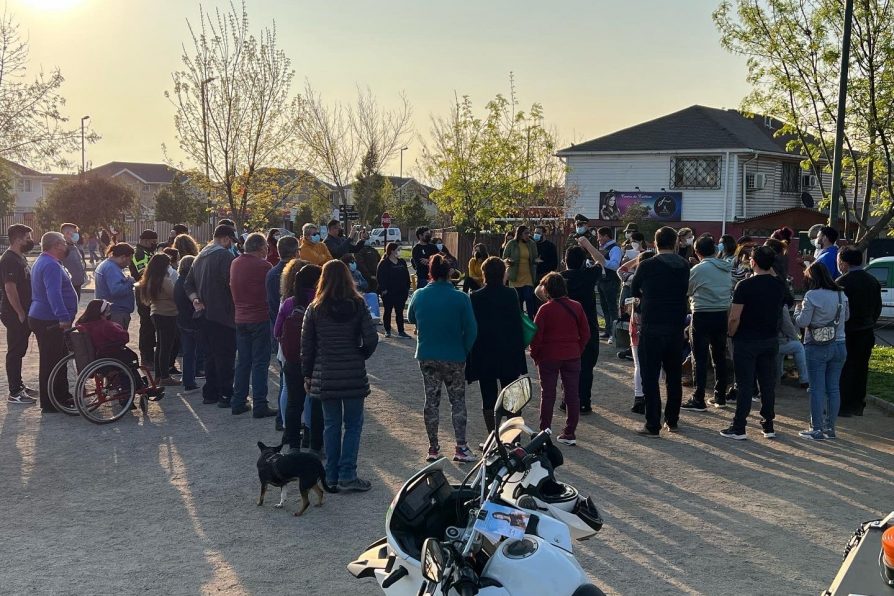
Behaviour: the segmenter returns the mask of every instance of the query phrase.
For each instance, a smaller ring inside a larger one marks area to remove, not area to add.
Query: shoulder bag
[[[823,326],[809,327],[814,345],[826,345],[835,341],[836,337],[837,328],[839,324],[842,305],[841,291],[838,291],[838,305],[836,310],[836,314],[833,321]]]

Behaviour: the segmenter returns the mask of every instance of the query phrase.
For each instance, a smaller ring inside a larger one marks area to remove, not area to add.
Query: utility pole
[[[81,169],[81,180],[83,181],[85,174],[86,169],[85,150],[85,121],[91,117],[88,115],[81,118],[81,156],[82,160]]]
[[[208,141],[207,118],[207,104],[206,85],[215,80],[215,77],[210,77],[203,80],[200,86],[201,92],[202,114],[203,143],[204,161],[207,189],[206,194],[206,204],[210,212],[211,203],[210,194],[211,196],[210,184],[209,161]],[[209,212],[209,218],[213,217]]]
[[[840,74],[835,143],[834,148],[831,199],[828,225],[836,228],[839,218],[839,204],[842,185],[842,159],[845,119],[851,38],[854,4],[854,0],[846,0],[841,56]],[[846,236],[847,230],[841,230],[842,236]]]

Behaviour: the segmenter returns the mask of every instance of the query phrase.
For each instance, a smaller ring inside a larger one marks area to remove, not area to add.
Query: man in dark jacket
[[[655,242],[658,254],[639,265],[631,282],[632,296],[641,300],[640,344],[638,349],[646,412],[646,424],[637,433],[648,436],[659,436],[661,428],[661,401],[659,391],[659,375],[663,367],[666,377],[667,401],[664,414],[665,428],[672,432],[676,432],[682,400],[682,359],[689,276],[689,264],[676,253],[677,241],[677,232],[669,227],[662,227],[655,234]]]
[[[536,267],[537,282],[548,273],[558,270],[558,256],[557,249],[554,243],[545,238],[545,228],[537,225],[534,229],[533,239],[537,243],[538,261]]]
[[[431,243],[432,233],[428,227],[423,226],[414,230],[418,242],[412,247],[411,263],[416,271],[417,279],[417,289],[421,289],[427,285],[429,274],[429,259],[438,253],[438,248]]]
[[[355,253],[361,249],[365,243],[365,239],[361,239],[354,243],[350,238],[345,235],[340,223],[338,220],[333,219],[328,224],[328,234],[324,242],[332,255],[333,259],[339,259],[347,253]]]
[[[599,327],[596,305],[595,286],[603,275],[600,267],[586,265],[587,253],[596,253],[597,249],[583,236],[578,239],[579,246],[569,248],[565,254],[566,270],[561,273],[566,282],[568,290],[568,297],[580,303],[587,317],[590,330],[590,337],[581,355],[581,369],[579,377],[579,394],[581,415],[592,414],[591,397],[594,376],[593,371],[598,359],[599,351]]]
[[[137,310],[139,318],[139,339],[138,343],[141,361],[144,366],[152,367],[154,362],[154,353],[156,345],[156,332],[151,317],[150,307],[138,299],[137,304]],[[155,254],[158,243],[158,234],[153,230],[146,229],[140,235],[139,242],[135,248],[135,252],[130,264],[130,273],[134,280],[139,282],[151,258]],[[155,376],[163,376],[169,371],[155,371]]]
[[[185,289],[196,311],[203,313],[200,328],[199,339],[205,350],[206,383],[203,388],[203,404],[216,404],[222,408],[230,408],[233,389],[236,343],[235,309],[230,289],[230,266],[235,257],[231,251],[238,238],[233,227],[218,225],[214,232],[213,242],[204,248],[194,262],[185,282]]]
[[[837,254],[837,267],[843,274],[836,282],[843,288],[849,302],[850,316],[845,325],[847,355],[840,379],[841,401],[839,416],[846,417],[854,415],[861,416],[864,411],[869,362],[875,341],[874,327],[882,311],[881,286],[877,279],[862,269],[862,253],[853,247],[845,247]]]

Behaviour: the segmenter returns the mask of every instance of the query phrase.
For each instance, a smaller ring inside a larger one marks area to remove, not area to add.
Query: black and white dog
[[[323,506],[323,492],[335,493],[339,492],[327,484],[325,480],[325,472],[320,458],[312,454],[296,452],[283,455],[281,451],[283,444],[273,447],[269,447],[261,442],[256,443],[261,451],[257,465],[261,488],[257,506],[263,505],[268,484],[282,489],[280,502],[274,506],[282,509],[287,493],[287,485],[297,479],[302,500],[301,508],[293,515],[301,516],[310,505],[309,492],[313,489],[319,496],[318,506]]]

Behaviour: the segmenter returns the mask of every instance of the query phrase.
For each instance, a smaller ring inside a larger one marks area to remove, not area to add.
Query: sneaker
[[[638,414],[645,414],[645,403],[643,397],[639,396],[640,397],[635,397],[633,406],[631,408],[631,412]]]
[[[240,406],[232,406],[231,411],[232,415],[240,415],[251,411],[251,406],[244,404]]]
[[[566,413],[567,407],[564,401],[562,401],[559,406],[559,410]]]
[[[651,431],[644,425],[636,431],[639,435],[651,437],[656,438],[660,436],[659,432],[655,432]]]
[[[404,332],[399,332],[398,335],[398,337],[406,339],[410,339],[412,337]]]
[[[576,446],[576,440],[574,436],[566,434],[561,434],[557,439],[558,442],[567,445],[572,446]]]
[[[726,400],[727,402],[736,403],[738,394],[736,388],[731,388],[728,392],[726,396]]]
[[[23,389],[16,392],[10,394],[6,400],[10,403],[16,403],[26,405],[31,405],[36,403],[36,399],[28,395],[25,389]]]
[[[355,479],[347,481],[339,481],[337,486],[339,491],[354,492],[365,492],[371,489],[371,482],[356,477]]]
[[[665,422],[663,426],[664,429],[668,431],[673,433],[677,433],[679,432],[679,428],[678,424],[671,424],[667,422]]]
[[[218,407],[224,409],[230,409],[231,407],[231,398],[219,398],[217,402]]]
[[[432,462],[437,461],[440,457],[440,450],[438,446],[434,446],[429,448],[426,460],[428,462]]]
[[[391,338],[391,332],[389,331],[385,331],[384,336],[386,338]]]
[[[799,437],[809,440],[825,440],[825,436],[822,431],[818,430],[805,430],[798,433]]]
[[[453,461],[464,463],[474,462],[477,461],[477,458],[472,451],[467,445],[457,445],[455,449],[455,453],[453,459]]]
[[[743,430],[738,430],[731,426],[731,427],[720,431],[720,435],[724,437],[729,438],[736,440],[747,440],[746,432]]]
[[[762,397],[760,393],[753,395],[752,400],[753,403],[761,403],[762,399]]]
[[[774,429],[773,421],[762,421],[761,424],[763,437],[768,438],[776,438],[777,436]]]
[[[707,403],[716,408],[723,409],[727,408],[726,400],[717,399],[712,397]]]
[[[611,334],[607,332],[602,332],[599,337],[602,339],[609,339],[611,336]]]
[[[622,360],[627,360],[631,361],[633,360],[632,351],[629,349],[617,352],[617,357]]]
[[[220,401],[216,398],[203,398],[203,399],[202,403],[208,405],[213,405],[218,403]]]
[[[580,410],[580,414],[584,416],[589,415],[591,415],[593,412],[592,406],[581,406]]]
[[[183,393],[191,393],[196,391],[200,388],[196,385],[187,385],[189,386],[184,386],[184,390]]]
[[[176,366],[171,366],[168,372],[171,375],[178,375],[182,374],[180,370],[178,370]]]
[[[827,439],[836,439],[837,437],[836,433],[834,429],[828,429],[822,432]]]
[[[279,413],[277,409],[273,409],[268,406],[267,407],[254,409],[252,418],[266,418],[271,417],[278,416]]]
[[[706,405],[702,402],[697,401],[694,399],[690,399],[681,406],[681,410],[697,412],[703,412],[707,411]]]
[[[39,391],[35,389],[31,388],[26,385],[26,386],[21,387],[23,388],[19,391],[23,391],[30,397],[36,398],[39,397]]]

